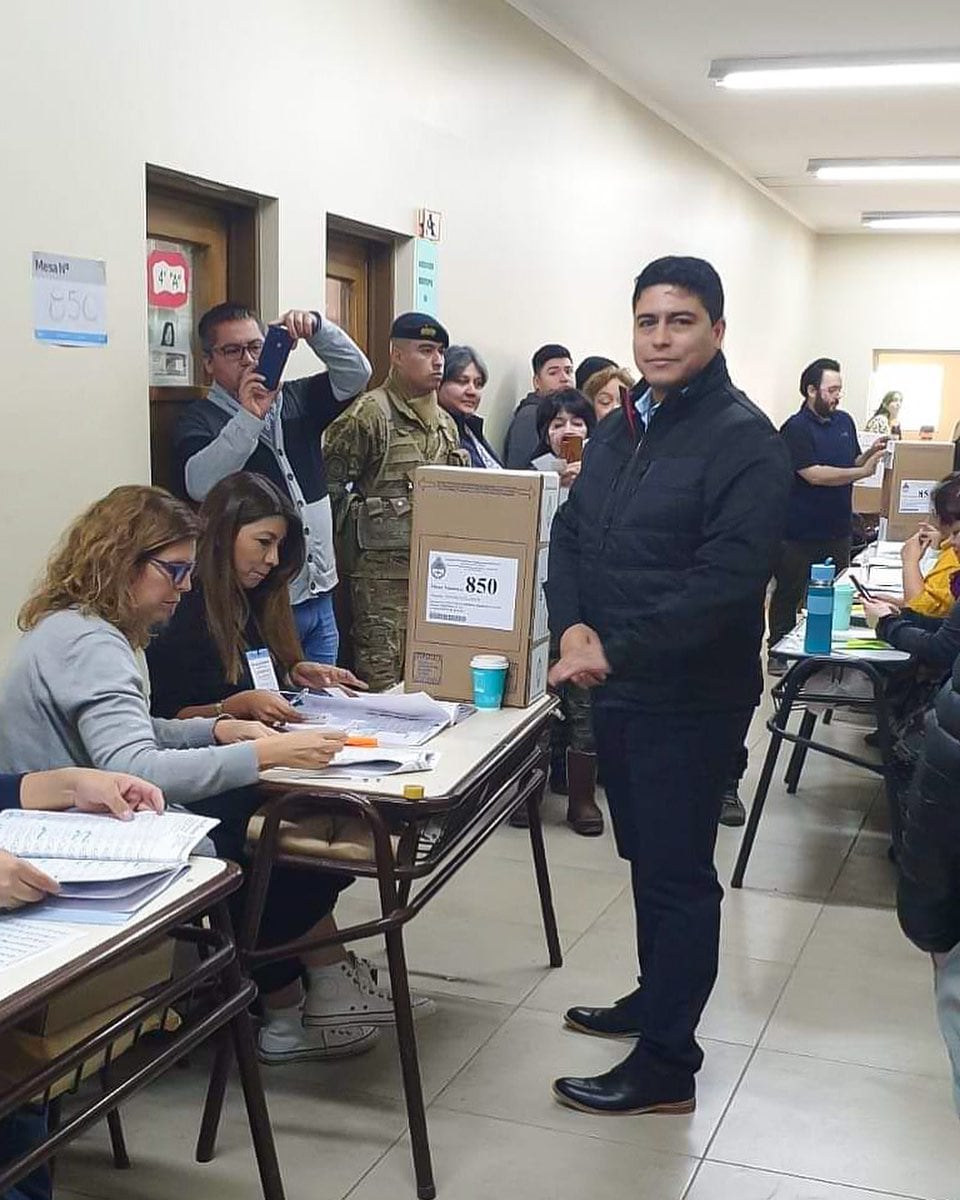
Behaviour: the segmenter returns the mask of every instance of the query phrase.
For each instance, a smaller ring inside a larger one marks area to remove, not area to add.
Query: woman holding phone
[[[576,833],[585,836],[597,836],[603,833],[603,815],[596,802],[596,758],[589,691],[572,684],[565,684],[558,691],[564,720],[554,723],[551,741],[550,787],[553,792],[568,797],[566,820]],[[589,400],[578,389],[566,388],[548,395],[541,400],[537,413],[537,430],[540,442],[529,466],[537,471],[556,471],[560,476],[561,503],[565,499],[580,471],[584,445],[597,424],[597,417]],[[510,821],[517,826],[525,823],[522,809]],[[551,644],[551,662],[558,658],[558,648]]]

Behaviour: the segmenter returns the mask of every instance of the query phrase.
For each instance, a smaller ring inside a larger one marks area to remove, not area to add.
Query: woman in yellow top
[[[900,606],[929,617],[945,617],[959,597],[953,588],[960,588],[960,559],[949,537],[960,520],[960,472],[955,472],[941,481],[933,492],[932,501],[936,524],[924,523],[912,537],[905,542],[901,551],[904,596]],[[939,555],[933,567],[925,576],[921,573],[920,564],[925,553],[932,546],[940,547]]]

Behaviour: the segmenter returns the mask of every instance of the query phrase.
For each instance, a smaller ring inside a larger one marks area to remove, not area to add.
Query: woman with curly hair
[[[200,522],[189,507],[160,488],[122,485],[97,502],[72,524],[18,618],[23,633],[0,692],[0,771],[16,773],[72,765],[135,773],[161,788],[168,799],[220,820],[210,837],[223,857],[241,858],[246,825],[260,802],[255,785],[261,770],[280,766],[315,768],[326,765],[345,742],[342,732],[314,730],[280,734],[259,721],[239,720],[229,715],[172,719],[151,718],[144,651],[153,634],[171,620],[192,582]],[[258,976],[266,1019],[260,1034],[260,1055],[267,1061],[332,1057],[365,1049],[375,1040],[376,1029],[312,1029],[302,1024],[302,974],[310,981],[311,960],[268,964]],[[326,919],[348,877],[304,873],[285,868],[273,871],[262,928],[262,943],[269,946],[305,935]]]

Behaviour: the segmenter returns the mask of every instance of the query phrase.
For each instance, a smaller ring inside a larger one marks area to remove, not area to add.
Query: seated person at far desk
[[[255,685],[246,654],[266,650],[276,681],[314,689],[338,684],[360,689],[366,686],[346,669],[304,661],[289,596],[289,584],[301,569],[306,550],[302,523],[290,500],[265,476],[241,472],[226,477],[211,489],[199,511],[204,530],[199,538],[196,573],[191,590],[184,594],[174,616],[147,649],[154,717],[183,719],[227,715],[274,723],[300,723],[302,713],[278,692]],[[369,1044],[371,1029],[395,1022],[391,991],[378,985],[372,964],[336,945],[311,953],[307,968],[310,982],[302,1015],[312,1034],[328,1032],[339,1052]],[[338,886],[328,873],[311,872],[309,884],[300,872],[292,872],[306,889],[329,879],[332,890]],[[298,970],[296,964],[280,963],[264,968],[279,980]],[[432,1011],[435,1006],[427,997],[412,996],[415,1018]],[[245,852],[242,835],[231,848],[230,858],[241,858]],[[264,943],[286,940],[273,935],[265,911]],[[324,934],[337,931],[331,914],[321,921]],[[215,798],[221,805],[207,812],[216,817],[229,796]]]
[[[70,809],[90,813],[102,813],[126,820],[136,811],[163,812],[163,793],[152,785],[133,776],[78,768],[66,768],[19,775],[0,775],[0,809],[19,808],[31,811],[64,811]],[[13,910],[58,893],[58,884],[33,864],[0,850],[0,910]],[[0,1119],[0,1166],[4,1166],[29,1151],[47,1135],[46,1111],[43,1106],[26,1105]],[[2,1200],[48,1200],[51,1194],[50,1170],[45,1162],[2,1194]]]
[[[165,720],[150,717],[144,651],[157,629],[171,619],[183,594],[189,591],[200,521],[191,509],[160,488],[124,485],[96,502],[72,524],[18,617],[24,635],[15,648],[0,693],[0,771],[21,772],[68,765],[130,770],[162,788],[167,798],[220,821],[209,834],[219,855],[242,861],[247,823],[261,802],[257,784],[261,770],[281,766],[311,769],[327,765],[346,740],[340,731],[301,731],[282,735],[262,723],[224,718]],[[255,972],[267,1020],[260,1032],[260,1054],[268,1063],[352,1053],[371,1044],[377,1032],[365,1024],[364,1043],[349,1033],[303,1025],[301,974],[312,968],[306,960],[270,964]],[[312,873],[307,886],[302,871],[286,867],[274,871],[269,885],[261,941],[266,946],[300,938],[319,927],[349,879]],[[244,887],[231,896],[234,912],[242,911]]]
[[[895,605],[929,617],[946,617],[959,595],[953,589],[960,584],[960,561],[953,538],[953,529],[960,529],[960,473],[954,473],[939,482],[931,497],[935,523],[922,522],[916,533],[903,544],[901,551],[903,567],[903,599],[892,601]],[[932,546],[939,550],[936,562],[925,577],[921,570],[921,560]]]

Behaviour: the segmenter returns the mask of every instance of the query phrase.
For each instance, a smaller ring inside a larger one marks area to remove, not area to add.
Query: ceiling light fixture
[[[709,77],[717,86],[734,90],[814,89],[960,85],[960,50],[947,51],[843,56],[772,57],[751,59],[718,59],[711,63]]]
[[[950,181],[960,179],[960,157],[917,157],[913,158],[881,158],[813,159],[808,161],[807,171],[822,180],[837,181]]]
[[[861,214],[861,225],[872,229],[906,232],[960,232],[960,211],[924,212],[865,212]]]

